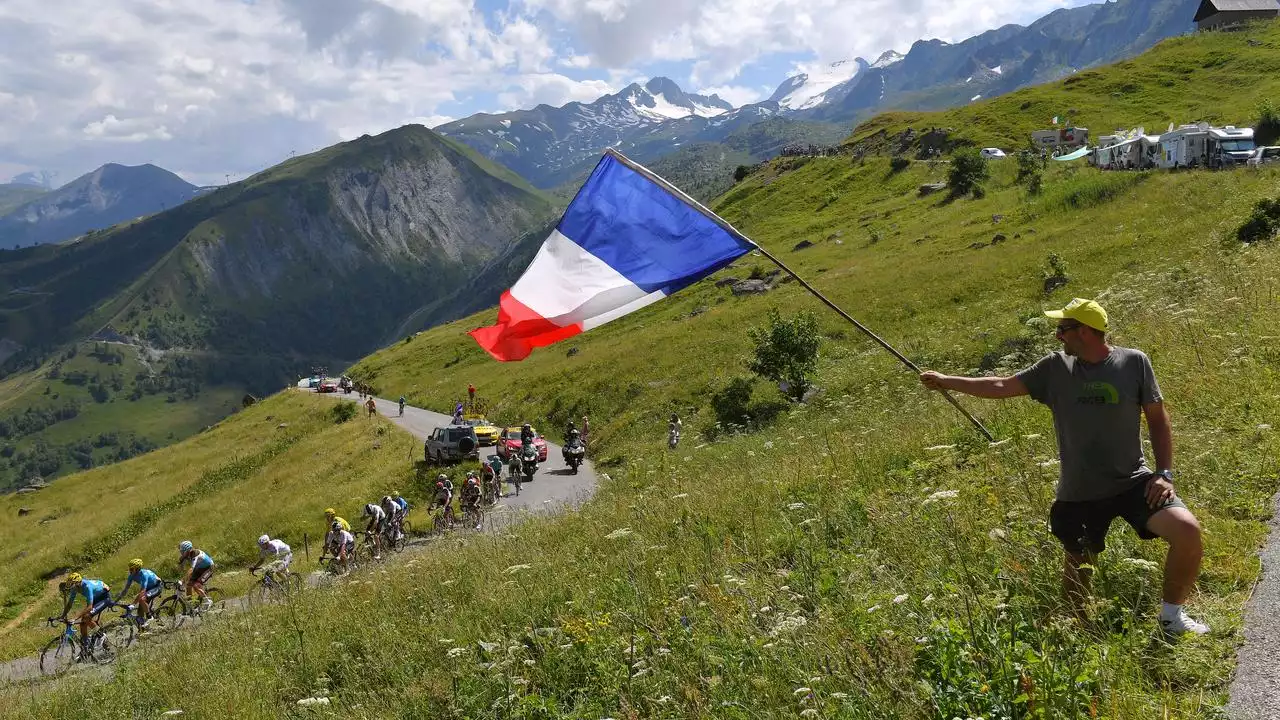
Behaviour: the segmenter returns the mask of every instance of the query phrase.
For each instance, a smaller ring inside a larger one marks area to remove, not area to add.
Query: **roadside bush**
[[[1243,243],[1251,243],[1273,239],[1280,231],[1280,199],[1269,200],[1265,199],[1256,203],[1251,215],[1237,230],[1236,235],[1238,240]]]
[[[1258,145],[1273,145],[1280,140],[1280,110],[1274,102],[1269,99],[1263,99],[1258,106],[1258,118],[1255,131],[1255,138]]]
[[[1035,196],[1041,193],[1043,186],[1043,173],[1046,161],[1042,152],[1036,149],[1029,148],[1018,152],[1016,156],[1017,162],[1017,184],[1025,187],[1030,195]]]
[[[969,194],[976,198],[984,197],[985,192],[982,186],[990,177],[990,169],[987,161],[976,148],[967,148],[959,151],[953,156],[948,176],[948,183],[953,199]]]
[[[910,167],[911,162],[908,158],[901,156],[894,156],[890,162],[891,171],[895,173],[903,171]]]
[[[754,357],[749,363],[749,370],[767,379],[784,384],[783,393],[795,400],[801,400],[810,385],[809,379],[816,370],[821,341],[816,318],[810,312],[803,312],[789,318],[783,318],[776,308],[770,311],[765,327],[751,328],[749,335],[755,346]]]
[[[735,170],[733,177],[734,177],[735,182],[739,182],[746,178],[750,174],[751,170],[750,166],[743,165],[739,165]]]
[[[354,418],[358,412],[355,404],[350,402],[340,402],[332,407],[330,412],[336,424],[344,423]]]
[[[1056,253],[1050,253],[1047,259],[1047,267],[1042,270],[1043,289],[1046,295],[1065,285],[1070,281],[1067,275],[1067,266],[1064,260]]]

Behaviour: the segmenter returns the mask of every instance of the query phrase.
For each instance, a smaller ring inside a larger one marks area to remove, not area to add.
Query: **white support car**
[[[1246,162],[1246,165],[1250,167],[1258,167],[1265,164],[1280,162],[1280,146],[1263,146],[1255,149]]]
[[[998,148],[983,148],[980,153],[983,158],[991,160],[992,159],[1003,159],[1007,157],[1005,152]]]

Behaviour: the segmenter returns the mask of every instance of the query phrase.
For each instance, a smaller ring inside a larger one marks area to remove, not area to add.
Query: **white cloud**
[[[702,88],[696,91],[697,94],[706,95],[718,95],[723,99],[736,107],[757,102],[766,98],[772,93],[773,88],[767,87],[751,87],[727,85]]]
[[[754,86],[784,78],[742,77],[742,69],[776,52],[812,53],[820,64],[861,54],[871,59],[888,47],[904,50],[920,36],[956,40],[1006,22],[1027,19],[1087,0],[509,0],[507,8],[486,14],[471,0],[203,0],[3,0],[0,4],[0,168],[50,168],[66,181],[104,162],[153,163],[184,172],[194,181],[222,180],[224,173],[243,176],[287,157],[352,137],[417,121],[430,125],[483,108],[502,110],[593,99],[683,62],[691,87],[704,87],[738,106],[771,92]]]

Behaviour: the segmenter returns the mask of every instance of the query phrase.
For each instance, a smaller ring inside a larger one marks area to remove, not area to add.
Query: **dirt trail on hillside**
[[[0,628],[0,637],[15,629],[31,617],[38,608],[58,593],[58,585],[62,580],[62,576],[57,576],[48,581],[44,590],[23,612]]]

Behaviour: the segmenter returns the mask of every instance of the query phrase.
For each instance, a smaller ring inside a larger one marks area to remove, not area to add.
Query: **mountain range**
[[[33,185],[10,185],[5,187],[26,189],[31,195],[31,199],[0,214],[0,249],[66,240],[87,232],[155,213],[187,201],[197,194],[198,188],[172,173],[153,165],[130,166],[107,164],[55,190],[46,191]]]
[[[477,114],[436,127],[439,133],[460,140],[542,188],[551,189],[584,178],[604,147],[614,147],[640,162],[653,162],[674,152],[692,158],[729,156],[750,163],[775,155],[787,142],[835,141],[847,135],[852,124],[887,109],[942,109],[1005,93],[1137,54],[1164,38],[1190,32],[1198,0],[1117,0],[1051,12],[1028,26],[1007,25],[954,44],[938,40],[918,40],[904,55],[889,49],[872,62],[859,57],[834,63],[822,71],[788,77],[767,100],[735,108],[717,97],[685,93],[672,79],[659,77],[587,103],[573,102],[557,108],[546,105],[497,114]],[[794,121],[773,145],[747,154],[736,148],[701,147],[707,143],[719,144],[750,125],[782,118]],[[715,162],[715,171],[723,173],[727,163]],[[708,186],[724,189],[723,178]],[[664,163],[679,168],[680,160]]]
[[[86,236],[76,242],[0,251],[0,337],[25,348],[9,361],[10,368],[28,366],[65,342],[97,335],[141,344],[159,350],[200,350],[218,372],[257,391],[273,388],[302,364],[324,362],[339,366],[386,342],[387,332],[415,310],[460,286],[474,269],[502,253],[515,238],[550,215],[550,202],[517,177],[421,126],[412,125],[296,158],[152,216]]]

